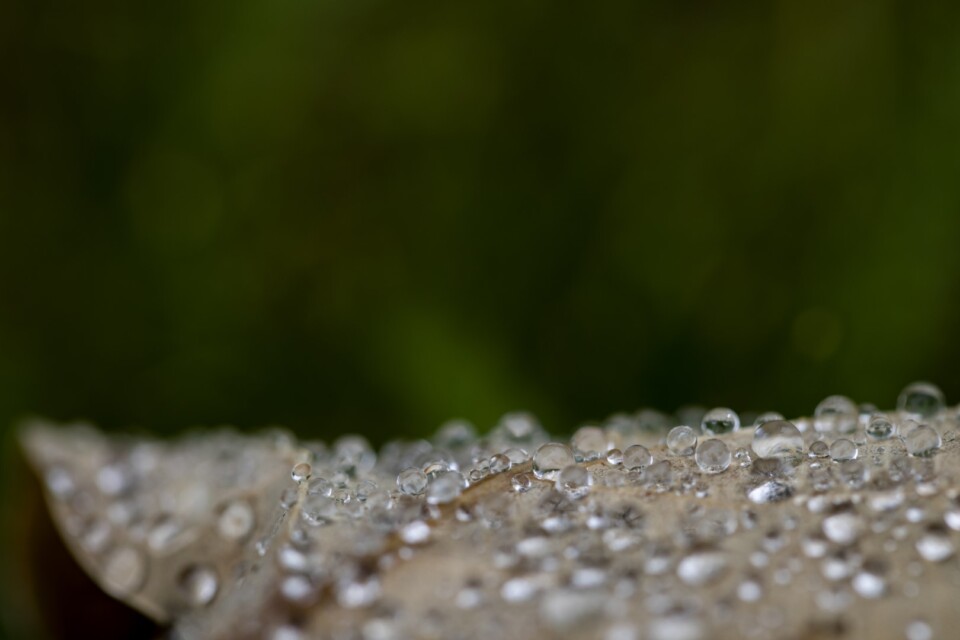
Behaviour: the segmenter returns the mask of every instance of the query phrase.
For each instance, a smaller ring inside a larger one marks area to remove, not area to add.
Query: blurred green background
[[[548,2],[392,2],[381,0],[250,0],[146,3],[13,1],[0,8],[0,425],[28,412],[168,434],[194,424],[285,425],[312,437],[359,431],[374,440],[428,434],[447,417],[462,416],[487,429],[504,411],[528,408],[558,433],[615,411],[696,403],[801,414],[832,392],[890,407],[903,384],[921,377],[938,383],[954,403],[960,392],[960,7],[883,0],[722,6],[714,2],[614,2],[565,7]]]

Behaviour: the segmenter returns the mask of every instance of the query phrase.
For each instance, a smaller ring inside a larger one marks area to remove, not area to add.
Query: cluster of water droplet
[[[960,492],[937,467],[938,451],[956,440],[958,417],[934,385],[916,382],[902,391],[895,411],[883,412],[838,395],[824,399],[810,418],[790,421],[773,412],[742,420],[732,409],[682,409],[675,418],[647,410],[579,428],[568,442],[552,439],[530,414],[508,414],[483,438],[465,421],[450,421],[429,441],[388,443],[378,454],[361,436],[346,436],[327,446],[316,441],[298,445],[282,431],[251,440],[210,437],[179,445],[174,457],[158,442],[109,447],[96,432],[82,431],[85,451],[96,451],[94,485],[84,485],[65,451],[45,463],[47,488],[64,517],[66,530],[100,569],[103,581],[116,595],[177,593],[177,606],[206,611],[271,567],[275,579],[269,614],[254,618],[246,632],[287,640],[316,636],[305,613],[324,603],[366,614],[358,638],[455,637],[475,623],[485,636],[530,637],[538,627],[611,640],[720,637],[716,630],[734,628],[734,636],[777,638],[784,628],[811,631],[785,603],[798,596],[812,599],[824,620],[842,621],[854,602],[921,595],[923,574],[953,558],[960,525]],[[423,611],[383,583],[392,569],[424,553],[440,553],[454,541],[465,541],[475,559],[459,563],[438,561],[423,578],[440,585]],[[176,554],[199,539],[216,540],[222,553]],[[907,560],[893,564],[886,556],[907,544],[913,551]],[[918,618],[904,634],[932,627]],[[179,566],[161,567],[167,556],[177,558]],[[355,630],[355,618],[336,623]]]

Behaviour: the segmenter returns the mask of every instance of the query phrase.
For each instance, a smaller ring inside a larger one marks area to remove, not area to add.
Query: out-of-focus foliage
[[[957,9],[904,2],[777,4],[735,10],[706,2],[605,4],[562,8],[548,2],[400,3],[380,0],[94,3],[5,2],[0,12],[3,99],[0,103],[0,422],[26,411],[164,431],[195,423],[285,423],[306,434],[367,433],[372,439],[429,433],[443,419],[459,414],[485,427],[506,409],[530,408],[559,432],[619,409],[698,402],[799,413],[833,391],[890,406],[903,382],[930,377],[957,400],[960,236],[960,45]]]
[[[726,6],[710,2],[614,2],[563,7],[554,2],[394,2],[382,0],[250,0],[136,3],[12,1],[0,7],[0,425],[29,410],[59,418],[88,417],[109,428],[140,425],[159,433],[198,423],[287,424],[305,436],[361,431],[373,439],[423,435],[454,414],[486,427],[507,409],[529,408],[558,433],[613,411],[694,402],[802,413],[831,392],[890,406],[902,384],[919,376],[937,381],[954,403],[960,396],[960,179],[960,10],[950,5],[882,0]]]

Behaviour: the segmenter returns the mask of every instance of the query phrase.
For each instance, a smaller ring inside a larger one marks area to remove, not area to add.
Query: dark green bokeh
[[[277,2],[52,3],[15,0],[0,9],[0,425],[28,411],[168,434],[193,424],[284,425],[314,437],[359,430],[374,440],[427,434],[446,418],[463,415],[485,429],[507,409],[532,409],[554,431],[646,404],[669,410],[688,402],[800,414],[837,391],[889,407],[906,381],[931,378],[954,403],[960,395],[960,67],[959,8],[906,2],[772,3],[735,9],[705,2],[611,3],[564,8],[548,2],[483,3],[284,0]]]

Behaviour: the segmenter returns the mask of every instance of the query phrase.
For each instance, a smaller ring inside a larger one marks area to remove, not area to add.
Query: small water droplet
[[[400,531],[400,538],[407,544],[415,545],[424,543],[429,539],[431,532],[429,525],[425,522],[421,520],[417,520],[405,525]]]
[[[555,482],[555,488],[565,494],[573,498],[581,498],[587,495],[592,484],[592,474],[585,468],[578,465],[570,465],[561,470]]]
[[[428,482],[427,476],[421,469],[414,467],[410,467],[400,472],[396,479],[396,484],[401,493],[412,496],[419,496],[426,490]]]
[[[666,444],[671,453],[676,456],[688,456],[693,455],[697,442],[697,434],[691,427],[682,425],[672,428],[669,432],[666,439]]]
[[[299,484],[307,480],[310,476],[312,469],[311,465],[305,462],[301,462],[293,466],[291,473],[291,477],[293,481]]]
[[[929,623],[921,619],[915,619],[909,622],[905,630],[906,640],[933,640],[933,631]]]
[[[446,471],[436,476],[429,484],[426,491],[426,500],[428,504],[436,505],[445,504],[451,502],[461,495],[465,483],[463,477],[459,472],[453,471]]]
[[[825,536],[834,543],[842,545],[849,545],[856,541],[862,533],[864,528],[863,520],[852,511],[841,511],[825,518],[822,523],[822,529]]]
[[[233,542],[240,541],[247,537],[253,529],[254,522],[253,507],[245,500],[232,500],[224,506],[217,521],[217,531],[223,539]]]
[[[215,571],[207,565],[191,565],[182,571],[178,579],[178,587],[188,603],[194,607],[206,606],[212,601],[218,592],[219,580]]]
[[[844,438],[839,438],[832,443],[829,448],[830,456],[834,461],[840,462],[850,460],[857,458],[859,454],[859,450],[856,444],[851,440]]]
[[[652,457],[648,449],[642,445],[636,444],[627,448],[623,455],[622,461],[623,465],[627,470],[634,471],[642,470],[649,466],[652,462]]]
[[[530,489],[532,485],[531,479],[529,474],[524,472],[514,475],[511,480],[511,483],[513,490],[519,493],[524,493]]]
[[[809,456],[813,458],[827,458],[830,454],[830,448],[828,444],[820,439],[812,443],[809,447]]]
[[[109,591],[119,597],[126,596],[134,593],[140,589],[146,581],[147,573],[147,560],[145,555],[137,549],[129,546],[123,546],[115,549],[106,558],[103,571],[103,578]]]
[[[874,415],[870,420],[865,430],[868,437],[874,440],[884,440],[893,436],[895,431],[894,425],[885,415]]]
[[[791,486],[785,483],[777,481],[769,481],[750,490],[747,495],[749,500],[757,504],[761,504],[778,502],[786,499],[793,495],[793,490]]]
[[[711,474],[721,473],[729,467],[732,457],[728,447],[724,442],[716,438],[712,438],[699,443],[696,449],[695,460],[698,466],[704,473]]]
[[[923,559],[929,562],[941,562],[948,559],[954,555],[955,551],[954,545],[949,535],[949,532],[938,526],[931,526],[916,541],[916,549]]]

